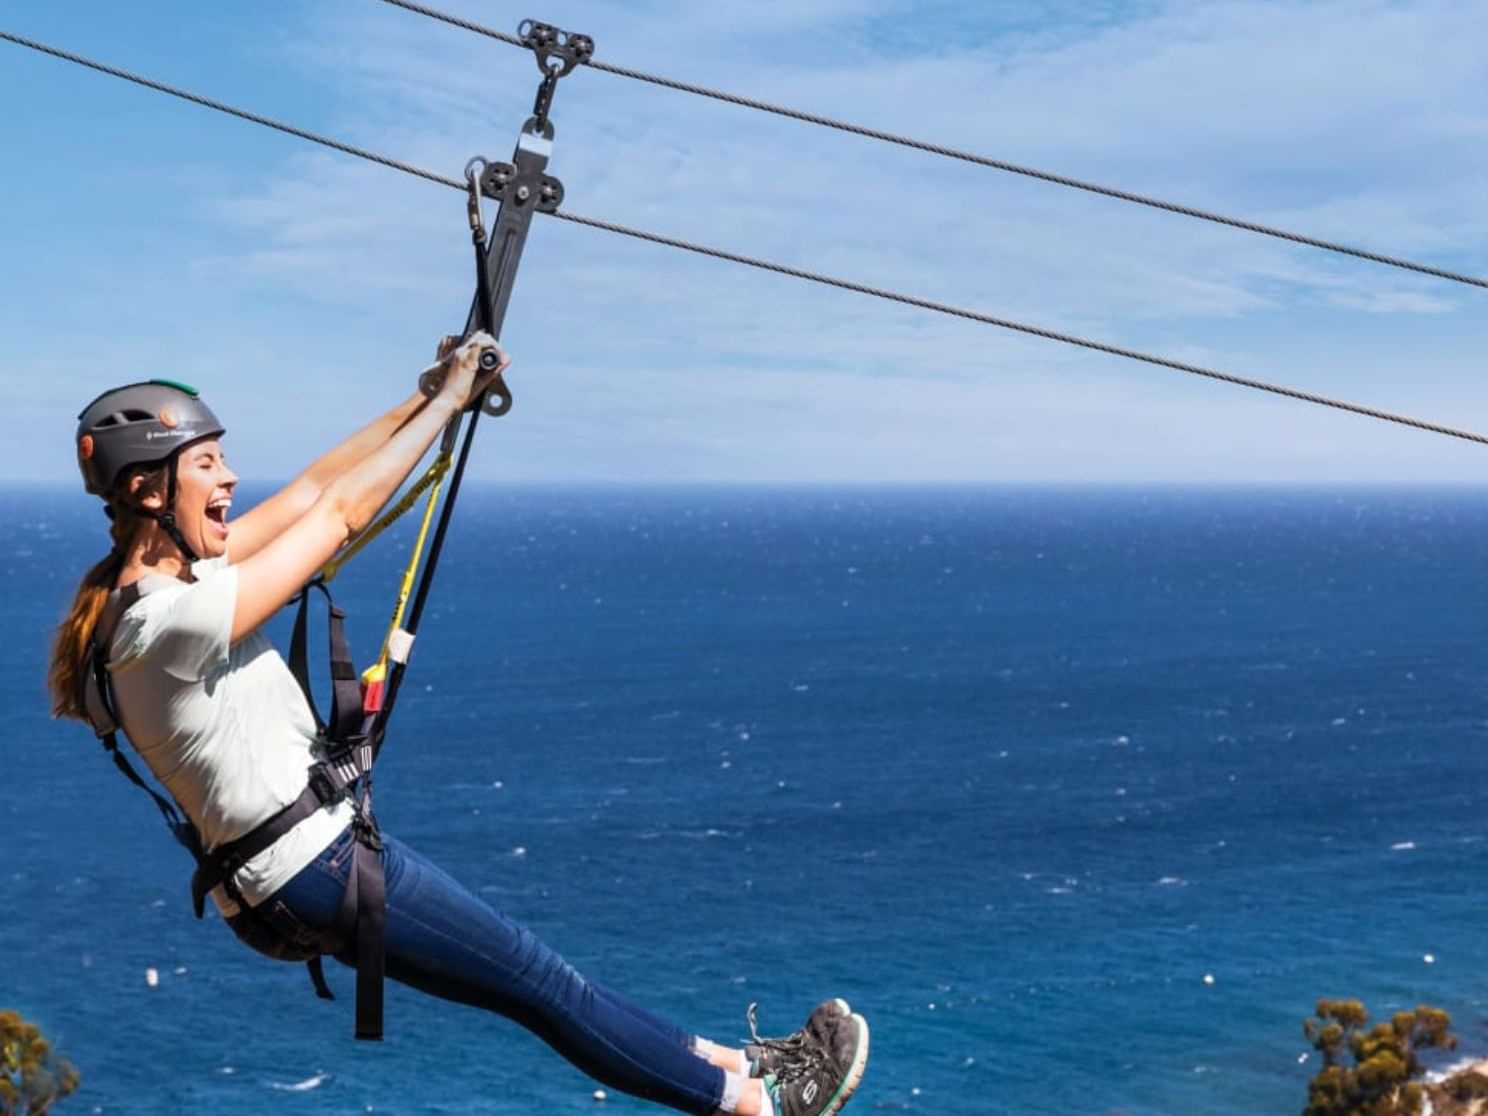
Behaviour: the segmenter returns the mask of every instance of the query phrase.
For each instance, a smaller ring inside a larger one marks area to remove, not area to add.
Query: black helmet
[[[152,380],[108,390],[89,403],[79,415],[76,445],[79,466],[87,492],[108,498],[128,467],[164,462],[189,442],[224,434],[224,427],[191,386],[164,380]]]

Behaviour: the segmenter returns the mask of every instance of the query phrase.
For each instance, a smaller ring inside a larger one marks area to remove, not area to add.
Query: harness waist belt
[[[323,807],[344,797],[345,784],[329,771],[327,764],[317,764],[311,771],[310,781],[297,799],[243,836],[200,855],[191,883],[193,908],[197,918],[204,917],[205,897],[217,886],[226,884],[233,899],[242,907],[247,906],[231,883],[232,877],[251,859],[267,849],[297,825]]]

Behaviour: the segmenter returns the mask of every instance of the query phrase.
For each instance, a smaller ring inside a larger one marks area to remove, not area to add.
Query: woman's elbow
[[[323,491],[312,508],[312,513],[323,520],[327,532],[334,536],[334,541],[337,548],[349,541],[365,524],[358,522],[360,515],[357,503],[340,485],[332,484]]]

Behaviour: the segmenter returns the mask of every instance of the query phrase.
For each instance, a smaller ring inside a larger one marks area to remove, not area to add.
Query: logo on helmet
[[[78,455],[80,459],[87,460],[92,457],[94,450],[94,440],[91,434],[85,434],[79,439],[78,446]]]
[[[162,425],[169,429],[173,429],[180,423],[180,416],[175,407],[167,405],[161,409],[158,414],[158,418]]]

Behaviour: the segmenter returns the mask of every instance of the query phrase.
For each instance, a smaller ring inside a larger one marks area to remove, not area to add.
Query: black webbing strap
[[[355,1038],[380,1042],[383,1036],[383,1014],[385,970],[386,885],[379,851],[358,842],[354,856],[358,893],[356,940],[357,944],[356,1023]]]
[[[193,826],[179,812],[174,804],[148,785],[134,769],[118,747],[117,733],[111,732],[100,738],[100,742],[112,759],[116,767],[133,783],[148,793],[157,806],[176,840],[195,857],[200,858],[200,841]]]
[[[316,577],[301,590],[291,638],[289,666],[306,699],[320,733],[335,747],[353,744],[360,731],[362,715],[362,696],[360,678],[353,664],[345,634],[345,613],[335,603],[323,580]],[[309,679],[307,646],[308,642],[308,602],[310,588],[318,589],[326,598],[332,701],[329,724],[320,717]]]
[[[198,869],[193,873],[191,884],[193,907],[198,918],[203,917],[205,897],[216,887],[225,883],[251,859],[267,849],[302,821],[323,807],[327,802],[317,781],[313,779],[297,799],[243,836],[226,843],[199,857]]]
[[[105,650],[95,634],[89,650],[90,667],[98,699],[108,727],[101,732],[96,724],[95,729],[101,745],[109,755],[118,770],[132,783],[148,793],[177,841],[190,852],[199,864],[201,857],[201,842],[196,830],[172,802],[149,785],[132,766],[118,745],[118,728],[120,723],[113,699],[107,670]],[[138,598],[140,592],[131,585],[133,600]]]
[[[318,998],[334,1001],[335,997],[329,986],[324,975],[323,956],[318,955],[305,962],[315,992]]]
[[[356,972],[355,1038],[379,1042],[383,1037],[383,1008],[384,1000],[386,883],[380,856],[382,841],[371,812],[370,795],[364,792],[357,804],[357,815],[352,825],[354,839],[346,884],[332,925],[321,942],[322,953],[340,956],[350,944]],[[324,979],[323,967],[318,957],[307,963],[317,995],[329,999],[335,999]]]
[[[326,727],[319,713],[310,683],[307,658],[309,585],[302,588],[298,596],[298,605],[292,632],[288,658],[288,665],[303,694],[314,719],[318,733],[324,735]]]
[[[365,731],[361,686],[345,635],[344,615],[319,577],[302,589],[291,638],[289,664],[329,750],[325,773],[343,788],[348,783],[363,780],[353,827],[356,839],[347,884],[331,931],[323,947],[326,953],[339,953],[349,942],[354,946],[356,970],[356,1038],[377,1041],[383,1038],[386,886],[380,855],[381,842],[371,808],[370,774],[374,756]],[[308,604],[310,588],[318,589],[327,599],[332,705],[329,725],[321,719],[310,687],[308,664]],[[320,957],[306,963],[318,997],[334,998],[326,982]],[[316,789],[315,775],[306,794]]]
[[[385,933],[386,887],[380,856],[381,843],[373,824],[363,825],[363,818],[371,819],[368,811],[354,823],[357,835],[347,889],[337,916],[338,924],[350,919],[354,925],[354,943],[357,974],[356,984],[355,1037],[362,1040],[379,1041],[383,1038],[383,1013],[385,970]],[[364,809],[370,809],[370,803],[364,800]]]

